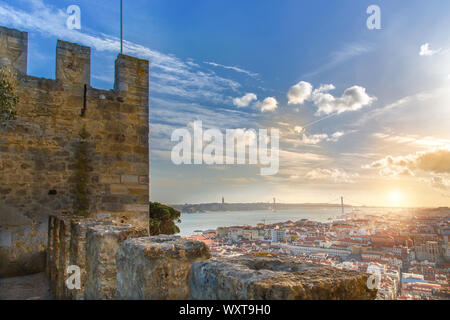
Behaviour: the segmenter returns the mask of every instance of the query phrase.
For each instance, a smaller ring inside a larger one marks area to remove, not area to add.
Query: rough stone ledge
[[[203,242],[184,239],[177,236],[172,236],[160,235],[162,236],[129,239],[123,242],[120,246],[117,256],[117,295],[119,299],[141,299],[148,300],[161,299],[177,300],[189,298],[189,279],[191,272],[192,264],[196,262],[205,260],[210,258],[210,250]]]
[[[116,256],[120,243],[129,238],[134,238],[147,236],[147,230],[143,228],[130,225],[111,226],[103,225],[89,227],[86,235],[87,239],[86,254],[86,278],[84,298],[88,300],[96,300],[115,299],[117,288],[117,271]]]
[[[248,255],[232,258],[216,258],[206,261],[198,262],[193,264],[190,285],[191,299],[210,300],[359,300],[374,299],[376,295],[376,290],[369,290],[366,285],[369,274],[352,271],[342,270],[326,266],[299,262],[294,258],[286,256],[264,257],[253,255]]]

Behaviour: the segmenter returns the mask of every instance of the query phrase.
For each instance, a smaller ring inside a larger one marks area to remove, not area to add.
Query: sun
[[[392,205],[398,206],[402,203],[403,199],[403,195],[400,191],[396,190],[389,192],[389,200]]]

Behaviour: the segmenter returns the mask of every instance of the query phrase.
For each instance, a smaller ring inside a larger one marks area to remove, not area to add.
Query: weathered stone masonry
[[[8,65],[18,72],[18,90],[19,102],[16,108],[18,119],[7,128],[0,130],[0,277],[38,272],[44,270],[47,242],[48,216],[65,214],[125,222],[148,229],[149,176],[148,115],[149,65],[147,61],[123,55],[118,56],[115,65],[115,82],[113,90],[101,90],[90,87],[90,48],[58,40],[56,52],[56,79],[44,79],[27,75],[27,57],[28,37],[27,33],[0,27],[0,64]]]
[[[164,236],[148,237],[145,229],[126,224],[97,221],[93,219],[67,216],[50,217],[50,229],[60,232],[49,232],[49,242],[54,244],[49,251],[49,277],[52,289],[57,299],[74,299],[105,300],[114,299],[153,300],[208,299],[227,300],[285,300],[308,299],[375,299],[376,290],[369,290],[367,286],[368,274],[307,263],[299,263],[295,258],[281,255],[275,256],[250,255],[231,258],[211,258],[209,249],[203,242],[184,239],[177,236]],[[64,272],[68,264],[80,266],[81,274],[80,289],[68,288],[64,281],[71,276]],[[66,245],[68,237],[71,245]]]

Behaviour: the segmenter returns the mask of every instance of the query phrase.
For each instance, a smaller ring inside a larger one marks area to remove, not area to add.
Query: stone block
[[[97,226],[88,228],[87,234],[86,269],[86,278],[84,298],[87,300],[107,300],[116,298],[117,284],[116,275],[117,277],[117,268],[116,257],[119,246],[122,242],[130,238],[144,237],[148,235],[146,229],[129,225],[124,225],[120,226]]]
[[[120,176],[118,175],[113,175],[109,176],[101,176],[100,179],[100,183],[103,184],[120,184]]]
[[[72,300],[84,300],[84,291],[86,279],[86,265],[87,259],[86,255],[87,243],[87,232],[90,227],[100,226],[107,225],[113,225],[113,222],[105,221],[97,221],[93,219],[87,219],[79,221],[71,221],[71,237],[70,241],[69,264],[77,266],[80,268],[80,289],[67,290],[67,297]]]
[[[139,183],[142,184],[148,184],[149,182],[149,177],[145,175],[143,176],[139,176]]]
[[[121,244],[117,254],[117,298],[131,300],[176,300],[187,299],[189,296],[189,280],[192,264],[210,258],[210,252],[208,247],[203,243],[199,241],[186,240],[176,236],[162,236],[132,239],[128,239]]]
[[[59,234],[59,248],[58,261],[55,261],[58,265],[56,277],[56,281],[55,294],[56,299],[68,299],[68,291],[65,282],[69,275],[67,272],[67,269],[69,265],[70,246],[71,238],[71,223],[74,221],[79,221],[85,218],[76,216],[75,216],[62,216],[58,218],[58,224],[56,225],[57,231]]]
[[[130,205],[125,205],[125,211],[136,212],[148,212],[149,210],[149,205],[147,204],[128,204]]]
[[[133,186],[129,186],[128,189],[129,194],[134,195],[145,195],[149,193],[149,186],[147,185],[135,185]]]
[[[375,299],[377,291],[368,289],[367,284],[368,274],[354,271],[343,270],[321,265],[299,262],[294,258],[286,256],[266,257],[254,255],[249,255],[232,258],[217,258],[193,264],[190,285],[191,298],[202,300],[356,300]]]
[[[121,183],[130,184],[137,184],[139,181],[139,177],[135,175],[122,175],[121,178]]]
[[[127,186],[119,184],[113,184],[111,185],[110,186],[110,193],[113,195],[124,195],[128,194],[128,190]]]
[[[0,231],[0,247],[11,247],[12,243],[12,233],[8,231]]]

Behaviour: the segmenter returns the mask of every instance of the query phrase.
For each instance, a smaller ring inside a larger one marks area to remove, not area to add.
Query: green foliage
[[[18,97],[16,93],[17,82],[15,74],[11,70],[11,69],[5,66],[0,66],[0,127],[6,127],[7,123],[16,119],[16,112],[15,107],[18,102]]]
[[[178,227],[175,223],[180,221],[181,212],[173,208],[166,205],[155,202],[150,202],[149,206],[150,218],[149,222],[150,226],[150,235],[155,235],[164,234],[169,235],[179,233],[180,231]]]

